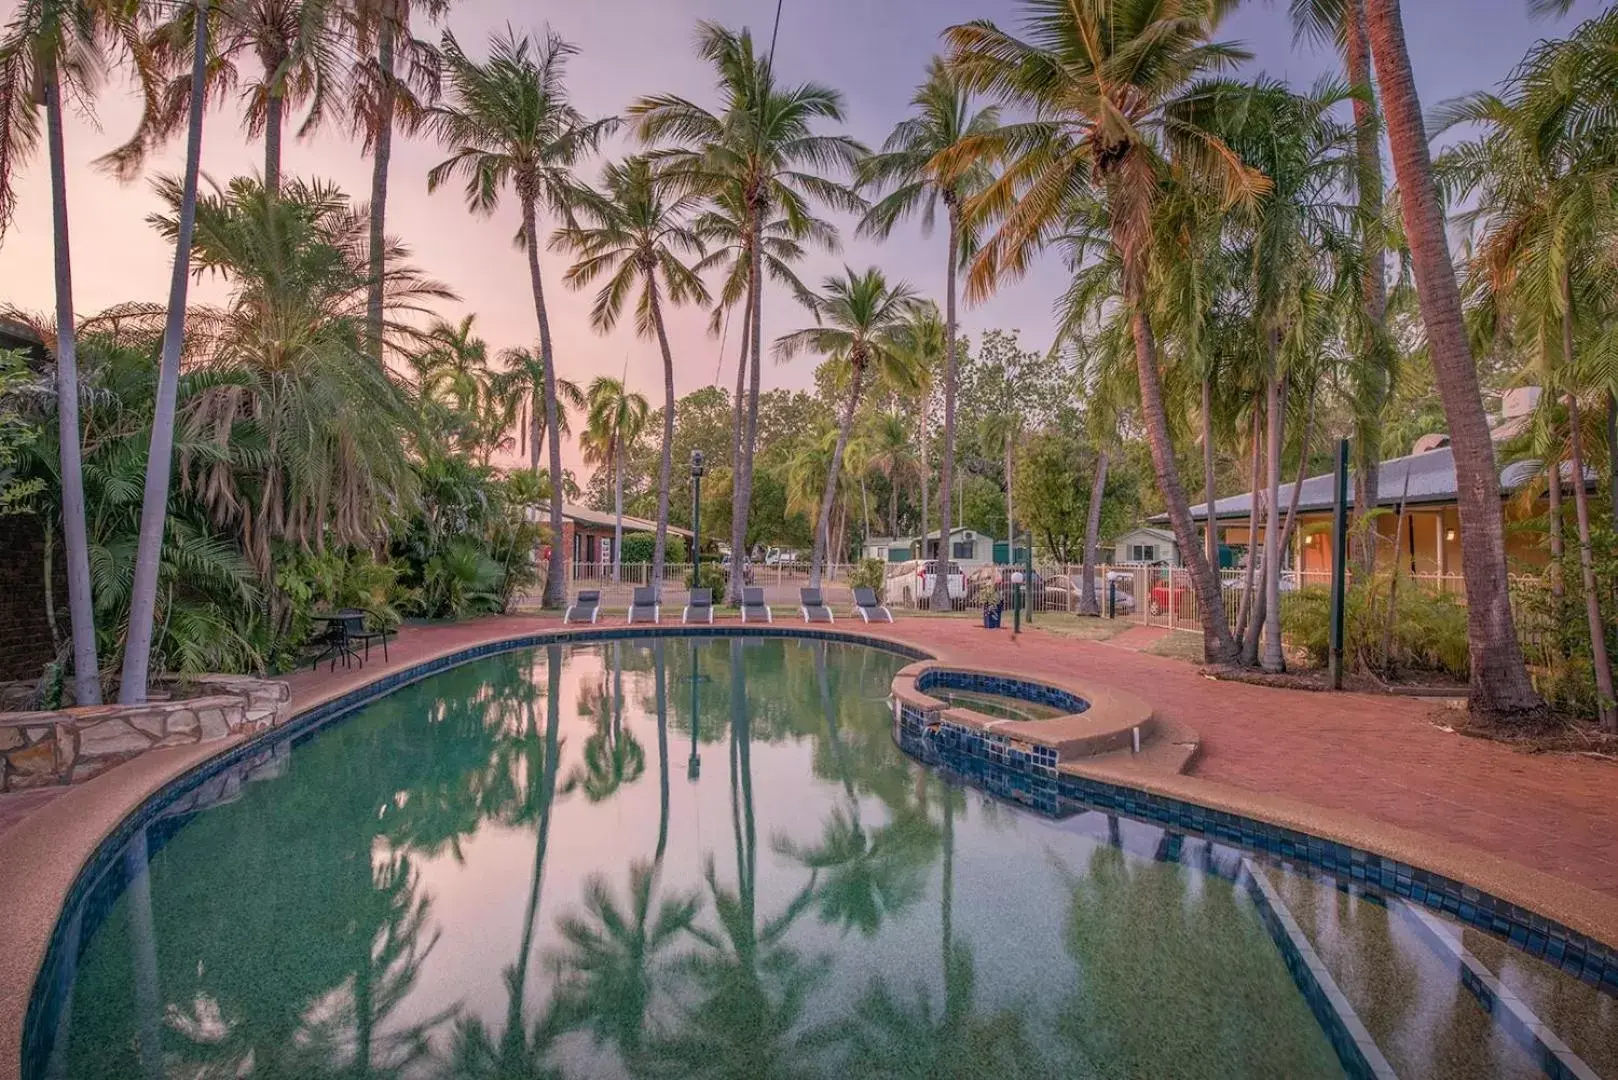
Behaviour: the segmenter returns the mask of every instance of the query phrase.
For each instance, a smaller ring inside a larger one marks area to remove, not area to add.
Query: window
[[[1129,546],[1129,561],[1139,563],[1150,563],[1156,561],[1156,549],[1154,544],[1135,544]]]
[[[952,541],[951,548],[951,558],[959,560],[972,560],[974,552],[974,546],[972,541]]]

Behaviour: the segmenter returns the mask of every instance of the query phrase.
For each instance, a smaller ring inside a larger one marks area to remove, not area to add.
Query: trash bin
[[[983,624],[984,628],[993,630],[1001,627],[1003,608],[1003,603],[997,601],[993,603],[986,603],[983,608]]]

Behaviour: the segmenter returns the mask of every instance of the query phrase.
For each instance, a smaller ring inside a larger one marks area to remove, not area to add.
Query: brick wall
[[[42,666],[54,656],[54,647],[45,614],[45,597],[42,578],[43,558],[43,537],[39,519],[28,515],[0,515],[0,644],[0,680],[38,677]],[[59,628],[65,637],[69,632],[65,569],[58,535],[54,564],[54,595]]]

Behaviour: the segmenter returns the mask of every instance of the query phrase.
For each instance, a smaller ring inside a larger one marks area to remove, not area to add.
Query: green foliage
[[[968,472],[961,483],[960,509],[956,512],[963,527],[994,537],[1004,537],[1006,525],[1006,510],[1004,493],[997,482],[981,475]]]
[[[0,514],[17,512],[26,501],[44,490],[45,482],[39,476],[27,477],[19,476],[26,448],[35,442],[42,432],[42,425],[18,407],[18,399],[28,394],[42,391],[41,381],[29,370],[24,353],[11,350],[0,350]]]
[[[717,561],[703,561],[699,574],[695,568],[686,575],[687,588],[705,587],[711,589],[716,601],[723,596],[726,585],[726,576]]]
[[[1345,655],[1350,663],[1390,676],[1399,673],[1430,673],[1465,681],[1469,672],[1466,607],[1454,596],[1423,589],[1401,577],[1394,602],[1395,614],[1389,634],[1388,609],[1393,575],[1385,573],[1349,590],[1345,615]],[[1329,659],[1330,590],[1312,586],[1282,598],[1283,633],[1292,646],[1305,652],[1311,663],[1323,667]]]
[[[652,563],[655,550],[655,535],[651,533],[637,533],[626,534],[623,541],[621,559],[624,564],[643,563]],[[686,541],[682,536],[671,534],[666,537],[666,562],[673,564],[680,564],[687,561]]]
[[[1014,493],[1020,524],[1031,531],[1039,548],[1061,564],[1081,561],[1088,510],[1089,485],[1078,459],[1079,449],[1074,441],[1058,433],[1041,433],[1024,442],[1014,469]]]
[[[883,560],[872,558],[862,558],[851,570],[849,576],[849,587],[867,587],[876,590],[879,595],[886,581],[887,568]]]

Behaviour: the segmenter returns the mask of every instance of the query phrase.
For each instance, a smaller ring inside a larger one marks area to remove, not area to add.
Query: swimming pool
[[[31,1076],[620,1076],[1340,1076],[1358,1060],[1340,1047],[1344,1013],[1400,1077],[1542,1076],[1544,1064],[1461,978],[1491,976],[1598,1074],[1618,1076],[1618,1002],[1505,945],[1363,888],[1070,801],[1039,815],[990,797],[1002,778],[927,746],[897,746],[888,687],[907,658],[869,646],[790,638],[708,636],[549,646],[483,658],[401,688],[297,743],[282,743],[146,826],[66,924],[73,947],[49,1026],[28,1049]]]

